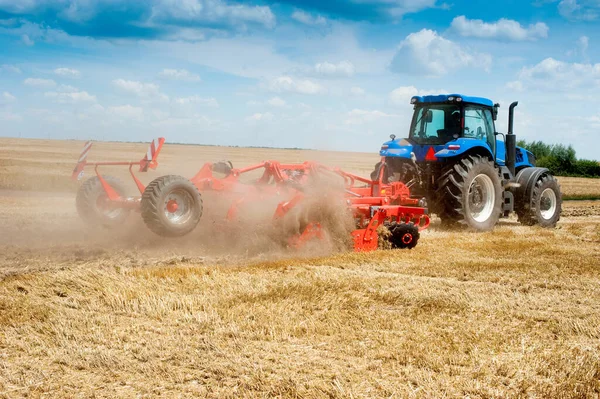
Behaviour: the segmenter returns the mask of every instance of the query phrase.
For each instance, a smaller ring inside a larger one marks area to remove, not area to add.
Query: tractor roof
[[[493,102],[487,98],[466,96],[461,94],[442,94],[439,95],[414,96],[411,100],[411,104],[420,103],[437,103],[456,102],[458,98],[463,102],[493,107]]]

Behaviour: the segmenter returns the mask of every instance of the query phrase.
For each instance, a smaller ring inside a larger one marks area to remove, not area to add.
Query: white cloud
[[[581,4],[576,0],[562,0],[558,5],[558,10],[560,15],[567,19],[572,20],[584,20],[589,21],[597,19],[599,15],[600,4],[596,1],[589,1]]]
[[[436,6],[436,0],[412,0],[390,1],[383,0],[381,3],[387,3],[396,5],[392,6],[389,11],[390,15],[396,17],[400,17],[405,14],[417,12],[428,8],[432,8]]]
[[[0,111],[0,120],[12,122],[21,121],[22,117],[18,114],[11,112],[13,111],[7,110],[9,111]]]
[[[266,113],[256,113],[251,116],[250,116],[245,120],[248,122],[255,122],[253,123],[260,122],[265,122],[272,121],[274,117],[273,113],[268,112],[264,112]]]
[[[319,75],[325,77],[351,77],[354,73],[355,69],[353,64],[348,61],[343,61],[335,64],[328,62],[317,63],[315,66],[315,72]]]
[[[326,90],[322,86],[317,83],[308,80],[294,79],[288,76],[281,76],[270,81],[268,87],[271,91],[278,92],[293,92],[301,94],[312,95],[322,93]]]
[[[578,39],[577,44],[578,48],[582,54],[586,54],[589,44],[589,38],[586,36],[582,36]]]
[[[268,106],[269,105],[275,107],[284,107],[286,106],[286,102],[282,99],[279,97],[274,97],[267,101]]]
[[[27,46],[32,46],[36,43],[26,34],[23,34],[21,37],[22,42]]]
[[[71,91],[69,92],[46,92],[44,95],[45,97],[53,100],[58,103],[63,104],[68,104],[85,103],[96,102],[96,97],[90,94],[85,91],[77,91],[73,92]]]
[[[141,121],[143,119],[144,113],[143,109],[140,107],[136,107],[128,104],[121,106],[116,106],[108,107],[107,112],[111,115],[117,116],[117,117],[125,119],[129,119]]]
[[[34,87],[47,88],[51,88],[56,86],[56,82],[54,80],[50,79],[30,78],[28,78],[24,80],[24,84],[28,86]]]
[[[366,94],[365,90],[360,87],[356,86],[355,86],[350,89],[351,94],[358,97],[363,96]]]
[[[468,67],[479,68],[488,70],[491,65],[492,57],[488,54],[482,54],[468,51],[456,43],[440,36],[434,31],[428,29],[424,29],[418,32],[409,34],[399,47],[391,63],[392,72],[407,73],[418,75],[439,76],[445,75],[453,70]]]
[[[1,97],[0,98],[0,104],[5,104],[10,103],[16,101],[16,97],[14,96],[10,93],[5,91],[6,92],[3,92]]]
[[[215,98],[202,98],[196,95],[188,97],[182,98],[176,98],[173,102],[178,105],[195,105],[211,107],[218,107],[219,105]]]
[[[451,24],[451,28],[462,36],[467,37],[490,38],[504,39],[516,41],[535,40],[542,38],[547,38],[549,29],[545,23],[540,22],[530,25],[526,28],[522,27],[520,23],[516,21],[504,18],[492,23],[488,23],[478,19],[469,20],[464,16],[459,16],[454,18]]]
[[[250,100],[246,102],[246,105],[253,107],[266,107],[264,106],[280,108],[288,107],[287,102],[281,98],[279,97],[272,97],[271,99],[264,101]]]
[[[217,100],[213,98],[205,98],[196,95],[182,98],[176,98],[172,100],[169,109],[170,113],[167,117],[179,119],[192,119],[205,118],[200,112],[205,108],[215,108],[219,106]]]
[[[119,89],[124,92],[140,97],[140,98],[149,100],[152,99],[157,99],[163,101],[168,101],[169,97],[160,92],[158,85],[151,83],[144,83],[140,82],[121,79],[113,80],[113,84]]]
[[[0,19],[0,26],[12,27],[18,24],[18,20],[15,18],[9,18],[7,19]]]
[[[577,56],[581,57],[584,61],[588,62],[589,60],[588,54],[587,52],[589,45],[589,37],[585,36],[581,36],[577,41],[574,49],[567,52],[567,56]]]
[[[509,83],[515,85],[520,85],[525,88],[540,88],[552,91],[570,91],[575,89],[596,92],[600,89],[600,63],[595,64],[587,63],[569,63],[557,60],[553,58],[547,58],[535,65],[530,67],[524,67],[519,73],[519,81]]]
[[[159,86],[155,84],[149,83],[144,83],[140,82],[121,79],[117,79],[112,81],[115,86],[123,91],[140,96],[155,95],[159,93]]]
[[[17,73],[20,74],[21,72],[20,68],[16,67],[17,66],[6,64],[2,64],[4,65],[0,65],[0,69],[1,71],[5,71],[13,73]]]
[[[398,115],[388,114],[384,112],[377,110],[354,109],[348,113],[345,122],[348,125],[356,125],[368,123],[384,118],[391,118],[398,117]]]
[[[520,81],[512,81],[508,83],[507,82],[506,86],[508,89],[516,92],[523,92],[524,90],[523,83]]]
[[[405,106],[410,103],[410,99],[414,96],[418,95],[419,93],[418,89],[413,86],[403,86],[395,89],[390,93],[389,98],[391,102],[395,105],[400,105]]]
[[[65,68],[61,67],[62,68],[56,68],[54,71],[55,74],[62,77],[73,78],[78,78],[80,77],[80,73],[78,70],[69,68]]]
[[[224,1],[220,0],[187,0],[183,1],[169,0],[160,0],[152,7],[152,15],[149,21],[156,23],[177,21],[180,22],[197,23],[202,22],[221,23],[228,22],[229,24],[243,27],[244,23],[254,23],[263,25],[266,27],[271,28],[275,26],[276,18],[268,6],[250,6],[239,4],[228,4]]]
[[[157,51],[160,57],[165,57],[171,61],[180,60],[187,63],[197,64],[238,76],[260,79],[271,76],[278,76],[284,71],[292,70],[297,64],[284,55],[279,53],[276,43],[276,39],[264,39],[252,36],[246,36],[242,38],[215,38],[195,43],[181,42],[154,42],[152,48]]]
[[[410,104],[410,99],[414,96],[422,96],[427,95],[444,93],[448,93],[448,90],[443,89],[427,90],[420,90],[413,86],[402,86],[395,89],[389,94],[389,98],[390,102],[394,105],[401,106],[405,109],[409,109],[408,104]]]
[[[101,118],[106,119],[106,111],[104,107],[97,103],[93,103],[85,108],[78,110],[77,117],[80,120],[88,120],[94,118]]]
[[[65,85],[61,84],[62,85],[59,85],[56,91],[58,92],[65,93],[71,93],[77,92],[81,91],[77,88],[73,86],[69,85]]]
[[[320,15],[314,16],[308,13],[301,10],[297,10],[292,13],[291,18],[303,24],[313,26],[323,26],[327,24],[327,19]]]
[[[200,76],[192,73],[184,69],[176,70],[178,69],[164,69],[160,74],[160,78],[167,79],[176,80],[190,82],[200,82],[201,80]]]

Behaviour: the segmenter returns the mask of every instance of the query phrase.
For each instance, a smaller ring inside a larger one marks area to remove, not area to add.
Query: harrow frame
[[[281,219],[298,206],[309,196],[305,189],[312,183],[326,176],[336,176],[343,179],[345,205],[352,214],[356,223],[356,228],[351,234],[355,251],[371,251],[378,248],[379,235],[377,231],[381,225],[393,223],[406,225],[417,231],[421,231],[429,227],[430,221],[423,199],[412,198],[408,187],[400,182],[383,183],[383,167],[375,180],[347,172],[339,168],[332,168],[316,162],[286,163],[270,160],[243,168],[233,168],[231,163],[205,163],[195,175],[189,180],[200,193],[210,191],[234,194],[234,199],[224,218],[228,221],[235,221],[239,214],[240,208],[246,203],[280,195],[285,199],[278,203],[272,217],[273,221]],[[139,165],[139,172],[145,172],[158,166],[157,158],[164,143],[164,137],[153,140],[144,158],[137,162],[87,162],[87,156],[92,144],[87,142],[72,175],[74,179],[81,178],[84,167],[92,166],[105,194],[104,205],[107,209],[123,208],[140,211],[142,199],[146,187],[138,178],[132,169]],[[105,180],[98,170],[100,166],[128,166],[130,174],[141,195],[133,197],[123,197]],[[288,247],[298,248],[315,238],[320,239],[324,238],[324,231],[319,221],[310,221],[303,230],[288,239]],[[262,176],[250,184],[240,182],[242,175],[263,169]],[[214,171],[222,172],[223,177],[215,177]],[[171,207],[165,206],[165,212],[170,212]]]

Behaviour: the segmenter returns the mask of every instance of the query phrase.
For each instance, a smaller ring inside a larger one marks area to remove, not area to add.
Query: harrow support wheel
[[[165,237],[176,237],[183,236],[193,231],[199,222],[203,211],[203,205],[200,193],[195,185],[189,180],[183,177],[175,175],[168,175],[157,178],[146,187],[141,200],[141,215],[149,229],[158,235]]]
[[[386,226],[390,233],[389,240],[393,248],[407,249],[411,249],[415,247],[420,237],[419,228],[413,223],[401,223],[393,222]]]
[[[79,215],[84,222],[91,226],[102,226],[110,228],[120,225],[125,221],[129,214],[130,210],[125,208],[113,207],[105,191],[99,178],[95,176],[83,182],[78,191],[76,198],[76,208]],[[123,183],[115,177],[109,176],[101,176],[121,197],[126,196],[126,190]]]

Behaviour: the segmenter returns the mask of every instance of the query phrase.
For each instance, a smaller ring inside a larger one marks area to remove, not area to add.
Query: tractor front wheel
[[[500,217],[502,210],[502,188],[498,172],[491,160],[474,154],[462,159],[445,170],[440,179],[438,194],[441,211],[440,215],[443,225],[448,226],[459,224],[464,224],[477,230],[485,231],[493,229]]]
[[[536,182],[527,203],[521,204],[520,208],[516,210],[519,222],[527,226],[537,225],[544,227],[555,227],[560,217],[562,201],[562,197],[559,184],[555,178],[549,174],[543,174]]]
[[[148,228],[158,235],[166,237],[176,237],[183,236],[194,230],[200,220],[203,210],[202,198],[196,186],[189,180],[183,177],[174,175],[168,175],[157,178],[146,187],[141,200],[141,215]]]
[[[91,226],[97,226],[114,227],[123,223],[129,214],[130,209],[115,207],[109,199],[105,191],[99,178],[96,176],[85,181],[80,187],[77,193],[76,200],[76,208],[79,215],[84,222]],[[126,190],[123,183],[117,178],[110,176],[102,176],[105,181],[121,196],[126,196]]]

